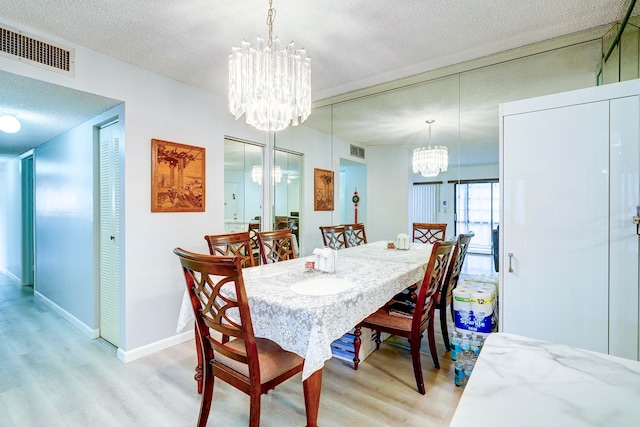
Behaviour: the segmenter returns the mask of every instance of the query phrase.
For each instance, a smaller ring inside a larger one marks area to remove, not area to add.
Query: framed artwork
[[[314,168],[314,210],[319,211],[330,211],[334,210],[334,172],[329,170],[320,169]]]
[[[198,147],[160,140],[152,138],[152,183],[151,212],[205,212],[205,148]]]

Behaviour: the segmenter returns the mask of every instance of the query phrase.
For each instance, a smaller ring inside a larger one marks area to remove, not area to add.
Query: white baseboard
[[[84,334],[91,339],[99,338],[99,329],[93,329],[88,326],[75,317],[55,303],[46,297],[36,290],[34,290],[34,296],[44,303],[55,312],[81,331]]]
[[[120,348],[117,351],[117,356],[120,361],[127,363],[179,344],[180,344],[189,340],[194,339],[194,333],[192,329],[189,330],[165,339],[136,348],[131,350],[125,351]]]
[[[189,328],[189,330],[165,339],[127,351],[120,348],[117,349],[117,358],[122,362],[127,363],[190,340],[194,338],[194,334],[193,329]],[[92,329],[52,301],[37,291],[34,291],[34,296],[44,303],[50,308],[78,329],[84,334],[91,339],[99,338],[99,329]]]
[[[18,286],[22,286],[21,280],[20,278],[9,271],[5,268],[1,266],[0,267],[0,272],[6,275],[13,282]]]

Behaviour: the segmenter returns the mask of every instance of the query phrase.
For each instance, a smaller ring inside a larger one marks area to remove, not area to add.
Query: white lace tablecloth
[[[420,263],[427,264],[433,245],[429,244],[415,243],[410,243],[410,249],[406,250],[394,249],[387,249],[387,241],[378,241],[368,244],[343,249],[338,252],[339,256],[355,257],[360,258],[366,258],[372,260],[381,260],[402,262],[411,263]]]
[[[257,337],[268,338],[278,343],[283,349],[294,352],[305,359],[302,375],[303,380],[322,367],[325,361],[332,357],[331,343],[387,302],[393,295],[422,279],[431,249],[408,251],[396,251],[412,258],[417,251],[422,255],[414,260],[402,259],[396,254],[391,255],[393,261],[355,256],[341,256],[343,251],[338,254],[336,273],[323,273],[316,270],[306,272],[304,258],[244,269],[243,275],[252,318],[254,332]],[[320,286],[323,281],[336,281],[338,292],[325,295],[307,295],[299,292],[300,283],[315,280]],[[177,330],[181,330],[194,318],[188,298],[184,298]],[[345,282],[353,283],[353,287],[345,286]]]

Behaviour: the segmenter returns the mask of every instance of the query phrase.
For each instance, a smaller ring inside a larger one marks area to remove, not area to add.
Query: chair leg
[[[450,343],[448,335],[448,329],[446,315],[446,305],[443,305],[445,306],[439,308],[440,320],[441,328],[443,339],[445,345],[446,351],[450,351],[451,350],[450,345]]]
[[[417,388],[419,393],[425,395],[425,390],[423,377],[421,364],[420,343],[419,337],[417,340],[410,340],[410,343],[414,374],[416,381]]]
[[[358,370],[359,363],[360,361],[359,357],[359,353],[361,345],[361,326],[357,326],[355,327],[354,336],[354,360],[353,358],[354,366],[354,370]]]
[[[194,379],[197,383],[197,390],[198,394],[202,394],[203,388],[203,361],[201,343],[197,328],[197,325],[194,329],[195,335],[195,341],[197,360],[197,365],[195,369],[196,373],[194,376]]]
[[[374,333],[376,345],[376,350],[378,350],[380,349],[381,339],[381,332],[377,330]]]
[[[213,392],[214,382],[214,378],[211,365],[210,366],[209,362],[205,368],[204,375],[204,385],[202,393],[201,402],[201,406],[198,420],[197,427],[206,427],[207,422],[211,406]]]
[[[260,417],[261,395],[259,389],[255,391],[253,389],[250,395],[250,416],[249,427],[259,427],[260,421]],[[259,387],[259,385],[256,386]]]
[[[434,328],[434,324],[433,319],[430,319],[429,325],[427,329],[428,335],[428,339],[430,350],[434,364],[435,368],[439,369],[440,367],[439,360],[437,354],[437,350],[435,344]]]

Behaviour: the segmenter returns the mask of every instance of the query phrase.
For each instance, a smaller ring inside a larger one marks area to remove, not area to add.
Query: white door
[[[99,136],[100,142],[100,289],[99,293],[100,301],[100,336],[115,346],[119,347],[120,311],[120,235],[119,200],[120,196],[119,187],[120,152],[119,122],[100,128]]]
[[[503,120],[503,187],[504,209],[501,228],[504,237],[500,266],[503,283],[500,306],[503,331],[575,346],[606,353],[608,344],[608,306],[609,142],[609,101],[604,101],[507,116]]]
[[[610,199],[611,216],[610,233],[610,289],[609,302],[610,312],[609,335],[609,354],[640,361],[639,346],[639,328],[640,316],[638,306],[640,300],[638,287],[639,239],[632,218],[636,215],[640,198],[639,188],[640,184],[640,133],[639,129],[640,101],[639,96],[634,96],[611,100],[610,162],[611,166]]]

